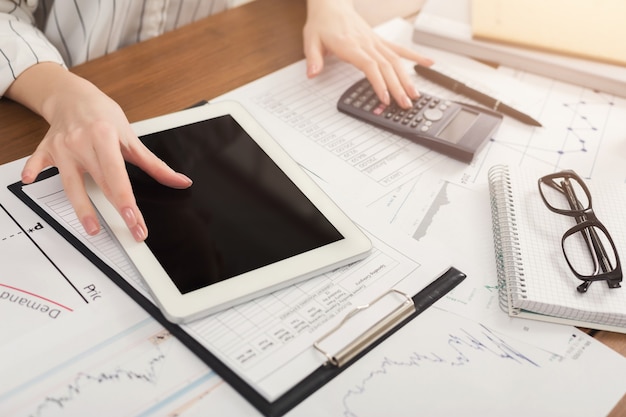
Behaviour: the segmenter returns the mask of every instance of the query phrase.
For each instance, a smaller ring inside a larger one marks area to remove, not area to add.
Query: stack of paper
[[[413,41],[420,45],[431,46],[453,52],[553,78],[557,73],[559,80],[626,97],[626,72],[623,66],[614,65],[572,57],[505,45],[494,42],[474,39],[471,24],[471,0],[453,0],[441,1],[431,0],[426,2],[415,20]],[[613,34],[612,43],[618,43],[621,38]],[[579,31],[589,33],[584,25]],[[538,26],[531,22],[533,30]],[[545,1],[541,7],[547,7]],[[590,38],[596,39],[594,34]]]

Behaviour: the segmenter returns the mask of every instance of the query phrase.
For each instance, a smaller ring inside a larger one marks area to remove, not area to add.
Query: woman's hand
[[[27,161],[22,173],[22,182],[31,183],[44,168],[53,165],[59,169],[66,194],[86,232],[91,235],[97,234],[100,229],[95,210],[86,192],[83,175],[88,172],[123,218],[136,241],[143,241],[147,236],[147,227],[136,203],[125,165],[125,160],[141,168],[162,184],[176,188],[185,188],[191,185],[191,180],[182,174],[176,173],[144,146],[132,130],[120,106],[89,82],[52,63],[42,63],[34,66],[20,75],[7,92],[7,96],[26,105],[44,117],[50,123],[50,128],[36,150]]]
[[[311,78],[319,74],[323,69],[325,53],[331,52],[343,60],[352,64],[362,71],[371,83],[379,99],[386,104],[390,104],[390,96],[401,106],[407,108],[412,106],[411,99],[418,98],[418,92],[402,64],[402,57],[422,65],[430,66],[433,62],[414,51],[381,39],[355,10],[350,0],[307,0],[307,19],[304,29],[304,51],[307,62],[307,75]]]

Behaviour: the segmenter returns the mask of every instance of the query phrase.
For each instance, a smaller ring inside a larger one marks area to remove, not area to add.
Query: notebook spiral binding
[[[499,299],[500,308],[512,315],[518,314],[519,310],[512,307],[512,297],[526,298],[526,289],[524,268],[521,255],[518,230],[517,217],[515,209],[513,192],[508,167],[504,165],[494,165],[488,172],[488,181],[490,198],[495,257],[496,262]]]

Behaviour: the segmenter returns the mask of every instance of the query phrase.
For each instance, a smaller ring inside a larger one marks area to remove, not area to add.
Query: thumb
[[[306,60],[306,73],[308,78],[313,78],[322,72],[324,64],[324,48],[319,38],[304,35],[304,52]]]

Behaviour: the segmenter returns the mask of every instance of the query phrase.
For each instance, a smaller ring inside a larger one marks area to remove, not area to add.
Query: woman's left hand
[[[304,40],[304,51],[307,63],[307,76],[311,78],[317,76],[323,69],[325,55],[330,52],[343,60],[352,64],[362,71],[370,82],[379,99],[386,104],[390,104],[392,98],[402,107],[407,108],[412,106],[411,100],[417,98],[419,94],[404,66],[402,59],[408,59],[420,65],[431,66],[433,61],[408,48],[384,40],[377,35],[369,25],[355,10],[350,0],[308,0],[307,20],[303,30]]]

